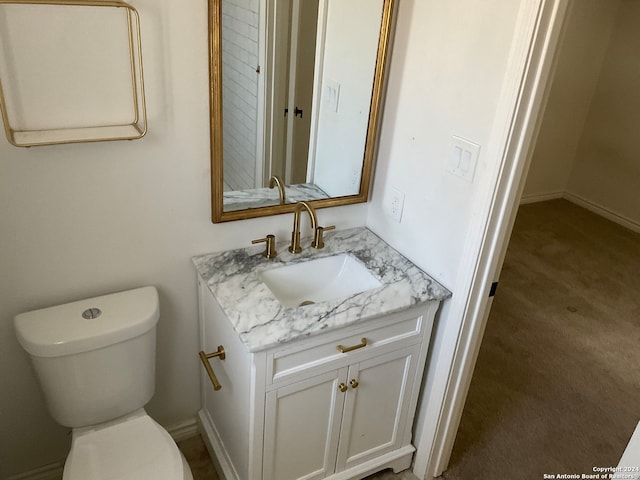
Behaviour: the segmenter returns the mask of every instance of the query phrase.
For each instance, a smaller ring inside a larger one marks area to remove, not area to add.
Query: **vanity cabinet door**
[[[328,372],[267,392],[265,414],[264,461],[263,480],[322,479],[334,472],[342,414],[346,390],[344,383],[347,377],[348,367]]]
[[[353,364],[349,367],[347,379],[348,392],[345,398],[344,414],[341,429],[336,468],[337,473],[341,471],[406,445],[410,442],[410,427],[406,421],[415,381],[420,345],[416,345]]]

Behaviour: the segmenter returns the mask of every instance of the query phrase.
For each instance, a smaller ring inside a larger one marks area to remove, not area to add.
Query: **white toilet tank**
[[[31,357],[52,417],[60,424],[69,427],[79,427],[92,425],[117,418],[143,407],[152,397],[155,384],[155,358],[156,326],[159,316],[158,294],[154,287],[142,288],[121,292],[21,314],[15,317],[15,328],[18,340]]]

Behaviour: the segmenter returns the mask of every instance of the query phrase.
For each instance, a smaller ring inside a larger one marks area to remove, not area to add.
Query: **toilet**
[[[15,317],[15,330],[19,342],[31,358],[51,415],[59,424],[72,428],[72,445],[64,467],[63,480],[96,480],[100,479],[123,480],[193,480],[190,469],[169,433],[151,418],[143,408],[154,394],[156,329],[159,316],[158,294],[154,287],[145,287],[20,314]]]

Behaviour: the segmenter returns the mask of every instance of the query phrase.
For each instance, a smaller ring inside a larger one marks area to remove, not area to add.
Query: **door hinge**
[[[498,285],[498,282],[493,282],[490,289],[489,296],[490,297],[496,296],[495,295]]]

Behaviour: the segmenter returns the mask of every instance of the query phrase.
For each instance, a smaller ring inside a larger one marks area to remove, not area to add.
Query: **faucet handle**
[[[266,243],[266,248],[262,255],[267,258],[270,259],[276,258],[277,254],[275,243],[275,235],[270,234],[263,238],[254,240],[250,243],[255,244],[262,243],[262,242]]]
[[[326,231],[336,229],[335,225],[331,225],[333,226],[323,227],[319,226],[315,229],[314,238],[313,242],[311,243],[311,247],[318,249],[320,249],[325,246],[323,237],[323,233]]]

